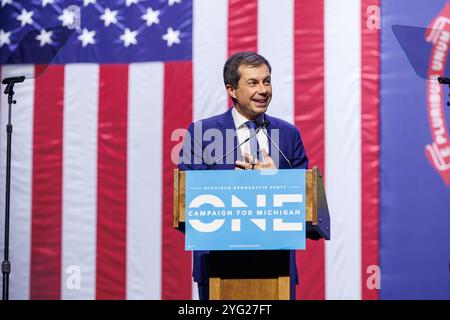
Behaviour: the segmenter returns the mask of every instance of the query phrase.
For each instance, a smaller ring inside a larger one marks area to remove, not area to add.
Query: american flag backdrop
[[[0,0],[0,57],[8,57],[28,31],[34,30],[29,53],[20,61],[0,66],[1,75],[20,73],[36,76],[15,87],[17,103],[13,108],[13,127],[10,257],[12,264],[9,295],[13,299],[197,299],[197,291],[191,277],[192,256],[184,250],[183,235],[172,229],[172,181],[184,132],[190,122],[224,112],[230,106],[222,80],[222,67],[228,56],[238,51],[257,51],[272,63],[273,98],[268,114],[296,124],[300,129],[310,163],[323,170],[332,222],[332,241],[307,241],[307,250],[297,254],[300,282],[297,291],[297,299],[369,299],[406,297],[431,292],[431,296],[450,298],[448,264],[450,249],[447,235],[438,240],[439,271],[429,273],[412,284],[415,261],[424,257],[420,248],[406,249],[416,258],[408,260],[407,273],[395,268],[395,259],[402,234],[395,228],[400,222],[391,218],[398,197],[405,190],[391,182],[401,177],[383,163],[381,141],[389,141],[391,126],[383,133],[380,118],[393,116],[382,112],[382,67],[383,57],[380,19],[392,22],[398,17],[411,24],[420,13],[426,26],[439,14],[447,1],[434,1],[429,11],[413,12],[404,0],[397,6],[385,0],[30,0]],[[47,65],[34,60],[40,50],[57,45],[52,27],[71,28],[78,21],[78,26],[52,63]],[[4,208],[7,101],[3,94],[1,101],[0,202]],[[448,195],[448,186],[437,176],[427,188]],[[450,202],[441,199],[433,210],[449,214]],[[409,222],[421,214],[408,207]],[[448,217],[432,228],[450,227]],[[3,245],[4,219],[0,214],[1,241]],[[414,157],[427,160],[421,148]],[[389,69],[386,77],[401,71]],[[391,147],[401,151],[400,143]],[[428,176],[435,176],[430,166]]]

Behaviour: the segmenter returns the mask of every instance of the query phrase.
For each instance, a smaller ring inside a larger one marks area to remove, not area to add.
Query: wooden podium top
[[[330,240],[330,220],[323,182],[322,181],[322,174],[318,168],[306,170],[306,220],[307,238],[315,240],[322,238],[326,240]],[[173,212],[174,214],[173,227],[179,230],[184,230],[185,216],[185,192],[186,172],[174,168],[174,205]]]

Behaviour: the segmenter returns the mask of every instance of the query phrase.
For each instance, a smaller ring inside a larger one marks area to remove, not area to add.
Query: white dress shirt
[[[234,106],[232,109],[232,115],[236,129],[237,134],[238,142],[241,143],[247,139],[250,135],[250,130],[245,123],[249,120],[237,111]],[[262,131],[264,130],[267,135],[267,131],[264,127],[264,129],[259,131],[257,135],[257,138],[259,145],[261,155],[263,148],[267,153],[269,149],[268,146],[268,139],[266,135]],[[250,141],[245,142],[240,148],[242,154],[246,153],[250,154]],[[262,157],[259,158],[262,159]]]

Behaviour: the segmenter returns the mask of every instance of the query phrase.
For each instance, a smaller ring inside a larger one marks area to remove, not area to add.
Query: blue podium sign
[[[304,169],[293,169],[289,170],[277,170],[272,172],[257,170],[234,170],[186,171],[185,200],[185,218],[186,223],[185,250],[264,250],[305,249],[305,237],[306,233],[305,216],[305,178],[306,174]]]

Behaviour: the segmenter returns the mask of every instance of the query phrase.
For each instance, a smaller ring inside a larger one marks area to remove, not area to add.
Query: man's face
[[[249,66],[239,66],[240,78],[237,88],[233,88],[230,84],[226,86],[229,95],[237,101],[235,106],[239,112],[249,119],[254,119],[266,111],[271,100],[272,95],[271,76],[268,67],[264,64],[255,67]]]

